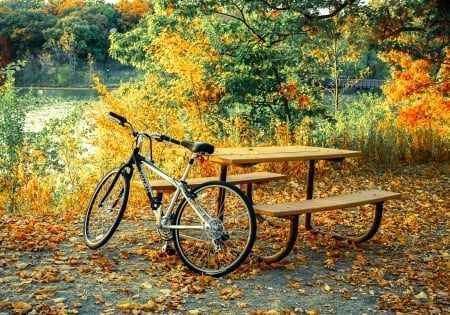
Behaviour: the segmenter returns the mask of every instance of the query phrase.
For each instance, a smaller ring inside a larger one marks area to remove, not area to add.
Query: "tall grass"
[[[427,130],[418,130],[412,131],[398,125],[397,120],[398,116],[396,110],[390,107],[382,96],[369,93],[362,93],[356,97],[347,99],[344,110],[338,113],[333,121],[309,119],[299,125],[296,131],[296,143],[356,150],[361,150],[365,158],[382,163],[387,163],[437,161],[447,160],[449,156],[450,141],[450,131],[441,134]]]

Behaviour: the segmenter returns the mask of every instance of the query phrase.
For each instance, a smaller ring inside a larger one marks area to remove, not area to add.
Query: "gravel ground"
[[[81,233],[81,217],[74,224],[74,230],[66,230],[68,238],[51,249],[15,251],[4,249],[0,254],[0,314],[115,314],[120,313],[203,314],[363,314],[387,313],[377,309],[377,289],[347,285],[341,278],[346,269],[351,268],[351,263],[342,263],[336,271],[323,267],[324,255],[311,250],[302,250],[302,257],[307,257],[307,264],[295,264],[295,253],[276,266],[257,263],[253,257],[236,272],[226,277],[215,279],[194,274],[186,269],[175,255],[159,253],[159,242],[154,238],[155,232],[142,225],[142,221],[124,220],[120,228],[107,245],[97,250],[90,250],[84,245]]]
[[[450,261],[449,238],[449,163],[437,166],[415,168],[400,174],[370,175],[366,171],[352,178],[337,178],[336,182],[346,187],[354,185],[362,188],[364,182],[383,182],[386,187],[396,191],[400,186],[404,195],[403,200],[393,202],[384,217],[382,228],[373,240],[358,246],[338,241],[318,233],[300,231],[294,251],[288,257],[276,264],[260,263],[253,257],[231,274],[219,279],[197,275],[189,271],[174,254],[161,253],[158,239],[147,214],[127,212],[118,230],[105,246],[97,250],[90,250],[84,243],[82,233],[83,214],[56,214],[15,216],[3,214],[0,221],[0,314],[256,314],[450,314],[450,300],[448,288]],[[333,178],[328,176],[325,181],[317,180],[317,188],[329,192]]]

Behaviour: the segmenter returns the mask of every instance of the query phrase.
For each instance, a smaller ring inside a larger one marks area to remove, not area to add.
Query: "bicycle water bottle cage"
[[[188,140],[182,140],[181,143],[182,146],[194,153],[198,153],[211,154],[214,152],[214,147],[212,144],[205,142],[196,142]]]

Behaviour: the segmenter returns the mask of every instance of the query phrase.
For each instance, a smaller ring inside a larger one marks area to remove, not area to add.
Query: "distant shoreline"
[[[48,87],[36,86],[17,86],[18,89],[24,89],[43,90],[97,90],[93,87],[54,87],[46,86]],[[119,86],[120,85],[108,85],[105,87],[110,88],[115,88]]]

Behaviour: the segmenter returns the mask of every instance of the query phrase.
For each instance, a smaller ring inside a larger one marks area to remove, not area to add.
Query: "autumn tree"
[[[118,32],[125,32],[130,30],[135,27],[143,16],[148,13],[151,12],[151,8],[148,2],[143,0],[135,0],[131,1],[121,0],[115,5],[114,9],[119,13],[120,17],[117,22],[118,26]]]
[[[380,51],[390,52],[391,50],[406,53],[414,59],[421,60],[428,60],[434,63],[439,63],[446,62],[447,56],[445,48],[450,46],[450,5],[448,1],[444,0],[431,0],[427,1],[415,0],[399,1],[390,3],[380,0],[375,0],[370,2],[370,8],[369,17],[373,24],[372,35],[372,42],[378,46]]]
[[[388,105],[393,106],[398,110],[399,116],[397,122],[400,127],[407,127],[414,138],[411,149],[418,153],[425,153],[427,159],[434,158],[443,158],[450,153],[444,149],[450,144],[450,49],[446,48],[447,61],[443,60],[438,68],[429,60],[414,60],[409,54],[396,52],[388,54],[387,59],[396,65],[392,73],[392,80],[384,86],[383,91],[386,96]]]
[[[206,113],[214,108],[215,104],[222,94],[223,90],[215,80],[207,74],[213,73],[218,61],[218,57],[214,50],[210,47],[208,39],[202,31],[194,26],[205,22],[197,18],[185,18],[178,24],[174,23],[180,16],[173,16],[170,11],[164,9],[157,15],[149,15],[141,26],[130,32],[123,34],[116,34],[112,37],[111,46],[111,55],[123,63],[132,65],[147,72],[143,83],[147,92],[147,107],[141,109],[151,110],[154,103],[162,104],[169,110],[176,108],[180,111],[179,117],[192,121],[197,121],[198,126],[192,132],[197,136],[206,130],[213,131],[215,123],[211,124]]]
[[[210,48],[199,45],[198,54],[202,49],[216,59],[202,72],[209,87],[217,83],[225,93],[222,97],[210,99],[210,102],[217,103],[216,112],[222,118],[241,117],[250,128],[269,124],[272,119],[286,123],[292,131],[304,115],[312,113],[311,101],[312,97],[307,95],[308,88],[300,84],[297,53],[288,47],[293,43],[300,43],[301,36],[291,36],[291,41],[274,41],[270,44],[262,42],[255,36],[249,33],[241,22],[235,19],[231,19],[224,14],[219,16],[200,13],[196,7],[183,6],[177,7],[159,1],[155,6],[155,12],[146,18],[147,24],[141,23],[135,30],[123,35],[118,34],[112,38],[111,55],[122,62],[146,69],[157,67],[159,73],[166,73],[168,69],[179,74],[160,76],[165,81],[177,79],[181,81],[180,71],[190,65],[192,73],[197,73],[195,63],[198,58],[193,55],[188,56],[195,62],[177,61],[172,56],[172,62],[161,66],[165,59],[159,57],[163,46],[154,52],[152,47],[169,28],[174,34],[170,35],[176,38],[176,32],[181,33],[183,38],[189,38],[194,44],[201,35],[209,44]],[[224,126],[218,126],[222,133],[227,133],[230,129]],[[179,54],[183,53],[172,44],[169,44]],[[251,18],[256,18],[259,13],[254,13]],[[191,90],[190,95],[196,95]],[[168,43],[172,43],[169,36]],[[170,56],[170,49],[166,52]],[[186,84],[180,86],[192,86]],[[221,122],[216,120],[216,124]]]
[[[85,0],[65,0],[60,3],[58,3],[57,10],[57,14],[60,15],[67,15],[69,11],[77,11],[81,8],[83,8],[87,6],[87,1]]]
[[[418,153],[424,153],[427,159],[448,156],[448,150],[442,149],[448,147],[450,135],[448,122],[450,121],[449,92],[450,78],[449,74],[450,14],[448,2],[439,0],[427,1],[417,1],[412,0],[396,3],[391,6],[387,6],[381,1],[375,1],[371,4],[373,14],[378,17],[379,27],[375,28],[372,37],[385,52],[384,57],[391,65],[391,80],[383,90],[389,106],[394,106],[399,112],[398,126],[407,127],[413,137],[412,150]]]

